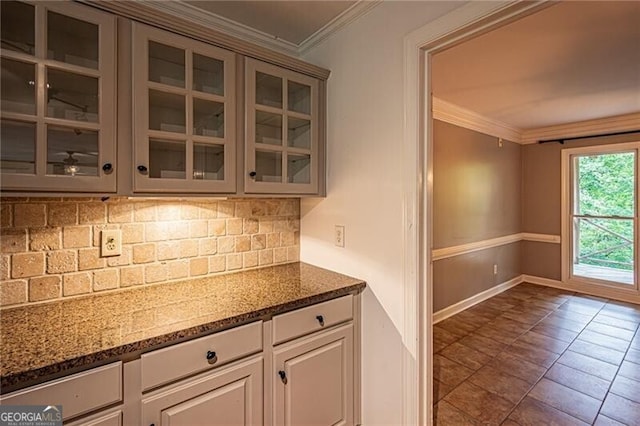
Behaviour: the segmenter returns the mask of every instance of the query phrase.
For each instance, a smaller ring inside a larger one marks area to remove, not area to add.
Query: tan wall
[[[604,138],[595,138],[571,141],[564,144],[555,143],[523,145],[522,149],[523,191],[524,196],[522,200],[522,232],[536,233],[557,235],[561,235],[561,153],[563,149],[637,141],[639,137],[638,133]],[[523,248],[523,273],[557,280],[561,280],[561,253],[559,244],[553,244],[526,242]]]
[[[23,198],[2,198],[1,205],[0,306],[21,305],[89,293],[252,268],[278,263],[299,261],[300,199],[251,199],[216,201],[134,200],[114,198],[104,203],[99,199]],[[99,258],[100,233],[101,229],[122,229],[122,256]]]
[[[521,224],[521,145],[506,141],[499,147],[497,138],[436,120],[434,120],[434,248],[441,248],[479,241],[520,232]]]
[[[520,250],[521,242],[510,244],[466,254],[444,259],[434,262],[433,276],[434,284],[434,312],[438,311],[516,277],[521,274],[521,261]],[[493,274],[493,264],[498,265],[498,275]]]
[[[521,232],[521,145],[506,141],[499,147],[497,138],[440,121],[434,120],[434,248],[442,248],[489,239]],[[516,243],[441,260],[434,262],[434,311],[437,311],[520,275],[520,244]],[[493,274],[493,264],[498,264],[498,275]]]

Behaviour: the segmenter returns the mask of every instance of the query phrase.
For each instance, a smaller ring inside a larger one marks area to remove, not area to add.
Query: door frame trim
[[[431,96],[424,96],[431,93],[431,76],[430,57],[437,52],[550,6],[553,2],[540,0],[531,2],[506,1],[500,2],[471,2],[407,34],[404,39],[404,50],[403,93],[404,99],[403,157],[403,280],[405,313],[403,333],[404,355],[402,362],[403,386],[403,424],[433,424],[433,366],[432,339],[433,315],[432,245],[433,156],[432,123],[433,117]]]

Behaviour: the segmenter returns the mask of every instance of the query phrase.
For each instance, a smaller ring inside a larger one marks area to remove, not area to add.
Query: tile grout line
[[[493,355],[492,359],[495,359],[507,349],[517,340],[525,334],[532,330],[533,328],[543,321],[549,316],[553,313],[560,309],[560,307],[564,305],[571,298],[567,298],[564,302],[559,305],[553,310],[546,314],[546,315],[536,322],[530,325],[525,323],[521,323],[523,324],[528,326],[529,327],[525,331],[521,333],[509,344],[505,344],[505,349],[504,349],[494,356]],[[515,404],[512,409],[511,409],[500,423],[501,424],[505,422],[522,401],[542,378],[544,378],[544,374],[543,374],[540,379],[533,384],[529,389],[525,395],[517,402]],[[452,404],[451,405],[453,406],[461,412],[473,419],[478,420],[476,418],[465,411],[456,406]],[[470,378],[467,378],[450,391],[447,394],[447,395],[454,391],[456,388],[468,380]],[[532,298],[536,296],[532,296],[528,299],[524,300],[520,300],[520,303],[524,305],[525,304],[530,301],[531,297]],[[485,391],[490,393],[503,399],[505,399],[498,395],[481,387],[479,387]],[[502,313],[492,320],[488,322],[490,322],[494,320],[503,315],[505,311],[502,312]],[[472,333],[468,333],[468,334],[456,340],[456,342],[467,336],[468,335]],[[575,292],[569,296],[571,297],[575,296]],[[577,335],[571,342],[572,344],[575,339],[577,339]],[[451,361],[455,362],[457,361],[452,360],[448,359],[450,358],[444,357]],[[480,369],[474,371],[474,372],[470,377],[474,374]],[[545,374],[549,369],[550,367],[545,370]],[[440,400],[444,400],[445,396]],[[511,319],[511,321],[517,321],[512,319]],[[518,305],[514,305],[515,308]],[[544,336],[552,338],[550,337],[552,336]],[[546,368],[542,366],[541,366],[539,367]],[[453,341],[450,345],[454,343]],[[518,377],[512,376],[513,377],[517,378]],[[566,413],[564,413],[568,415],[570,414]],[[554,408],[555,410],[555,407],[551,407]],[[516,357],[519,358],[521,357]]]
[[[625,361],[628,353],[631,348],[631,345],[635,338],[640,335],[640,323],[636,328],[634,335],[629,342],[629,343],[625,352],[622,360],[618,366],[615,374],[608,387],[607,392],[601,403],[597,413],[596,418],[592,424],[595,424],[595,422],[601,413],[604,403],[611,392],[611,388],[615,380],[617,379],[620,369]],[[626,400],[629,400],[622,396],[612,393],[615,395]]]
[[[578,337],[584,328],[586,328],[591,321],[586,325],[584,326],[580,333],[577,334],[575,338],[573,338],[567,347],[558,357],[548,368],[541,366],[540,367],[546,368],[544,374],[533,384],[531,386],[527,392],[515,405],[509,412],[503,420],[501,424],[508,420],[511,415],[520,404],[529,394],[538,383],[545,377],[547,372],[556,364],[558,359],[563,355]],[[565,304],[569,301],[569,297],[553,311],[539,321],[526,332],[532,331],[532,329],[543,321],[549,316],[559,310],[561,306]],[[563,413],[580,421],[583,421],[570,414],[549,405],[542,401],[540,401],[535,398],[532,398],[537,401],[551,408],[559,411]],[[514,420],[511,420],[518,424],[521,424]],[[547,337],[552,338],[554,337],[543,335]],[[571,297],[575,296],[574,292]],[[560,326],[555,328],[561,328]]]
[[[584,325],[574,338],[570,341],[565,349],[559,354],[557,359],[548,367],[540,366],[539,367],[545,368],[544,374],[534,383],[530,386],[528,391],[523,396],[513,407],[507,414],[501,422],[501,424],[508,420],[510,416],[519,405],[529,394],[534,387],[544,378],[548,372],[569,349],[569,348],[580,336],[591,323],[599,323],[595,319],[603,310],[607,304],[611,302],[611,300],[606,298],[604,303],[600,309],[598,309],[596,313],[592,315],[588,323]],[[531,324],[521,323],[528,326],[526,330],[519,334],[516,338],[512,340],[510,344],[505,344],[505,348],[495,355],[491,357],[492,360],[496,358],[510,347],[514,344],[513,343],[529,332],[532,332],[534,328],[551,315],[560,310],[560,308],[577,295],[574,291],[568,298],[536,322],[530,325]],[[533,295],[526,299],[518,299],[518,303],[508,310],[502,312],[501,314],[486,322],[482,325],[467,333],[459,337],[454,341],[442,348],[438,353],[439,353],[447,347],[455,343],[458,343],[466,337],[472,334],[480,328],[488,323],[493,321],[502,316],[506,312],[518,306],[518,304],[526,306],[531,300],[537,296]],[[629,343],[626,350],[621,363],[617,366],[618,368],[609,385],[609,388],[602,401],[599,409],[594,420],[594,423],[600,413],[605,400],[609,393],[611,387],[625,358],[628,352],[631,347],[631,343],[636,336],[640,334],[640,324],[634,333],[634,336]],[[472,375],[467,378],[457,385],[446,394],[442,396],[438,402],[442,401],[445,397],[451,393],[462,384],[466,382],[481,369],[489,363],[487,363],[473,372]],[[559,383],[554,380],[547,378],[549,380],[560,385],[584,395],[591,397],[591,395],[588,395],[578,390]],[[471,419],[476,420],[476,418],[465,411],[452,404],[452,406]],[[576,417],[557,408],[550,406],[549,407],[578,420],[583,421]],[[469,368],[455,360],[453,360],[443,355],[442,356],[448,360],[464,367]],[[501,398],[501,396],[487,390],[480,386],[481,389]],[[471,347],[469,348],[486,355],[491,355]],[[549,338],[560,340],[552,336],[549,336],[541,333],[537,333]],[[537,401],[543,404],[549,406],[545,402]],[[512,321],[518,321],[507,317],[506,318]],[[480,336],[494,340],[493,338],[487,337],[480,335]],[[585,372],[582,373],[593,376],[592,374]],[[615,338],[615,336],[602,335]],[[467,321],[462,320],[463,322],[468,323]],[[594,343],[592,343],[598,346],[602,346]],[[561,329],[563,327],[555,327]],[[521,359],[523,359],[515,355],[513,355]],[[588,355],[583,355],[590,358]],[[565,330],[570,331],[572,330],[562,329]],[[611,349],[606,347],[602,348]],[[539,308],[543,309],[545,308],[541,307]],[[569,368],[573,368],[568,366],[567,366]],[[443,329],[447,331],[449,330]]]
[[[550,367],[546,369],[545,373],[530,389],[528,393],[517,403],[519,404],[540,381],[545,378],[546,374],[553,366],[557,364],[562,355],[567,352],[572,344],[579,338],[582,333],[594,320],[602,311],[607,304],[612,301],[610,299],[606,299],[607,301],[593,316],[591,320],[587,323],[577,335],[570,343],[567,347],[554,362]],[[602,407],[606,398],[610,392],[611,387],[613,383],[618,374],[620,368],[631,346],[631,343],[638,334],[638,330],[640,330],[640,323],[639,325],[634,333],[634,337],[629,342],[627,349],[624,353],[623,359],[618,366],[615,374],[610,382],[609,387],[601,403],[595,418],[591,424],[593,425],[597,419],[601,412]],[[560,385],[579,393],[590,397],[596,399],[590,395],[584,393],[578,389],[574,389],[570,387],[556,381],[550,378],[546,378],[549,380]],[[572,415],[554,407],[549,406],[559,411],[580,421],[582,420]],[[606,349],[614,350],[614,349],[605,347],[595,343],[591,343],[597,346],[600,346]],[[580,354],[587,357],[593,359],[604,362],[607,362],[588,356],[589,355]],[[589,373],[579,370],[577,370],[585,374],[596,377]],[[517,408],[517,404],[509,414],[509,415]],[[538,401],[546,405],[549,405],[542,401]],[[505,422],[508,418],[508,415],[505,419]],[[569,368],[573,368],[574,367],[566,366]],[[555,310],[558,310],[561,305]],[[602,334],[595,332],[593,333]],[[603,335],[608,337],[608,335]],[[613,335],[609,337],[614,337]],[[606,363],[612,365],[614,364]],[[559,365],[564,365],[563,363]],[[621,397],[625,399],[627,398]]]

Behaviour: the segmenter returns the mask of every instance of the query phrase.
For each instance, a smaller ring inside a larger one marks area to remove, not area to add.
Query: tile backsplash
[[[2,198],[0,207],[1,243],[0,268],[0,307],[14,306],[133,286],[208,275],[298,261],[299,251],[300,199],[172,200],[112,198],[106,201],[95,198]],[[100,257],[100,230],[119,228],[122,232],[122,255],[113,257]]]

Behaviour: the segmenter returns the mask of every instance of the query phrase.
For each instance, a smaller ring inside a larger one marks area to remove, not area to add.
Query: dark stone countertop
[[[22,307],[7,308],[0,311],[0,390],[5,393],[117,360],[135,359],[142,353],[259,319],[268,319],[274,315],[348,294],[363,291],[366,282],[304,263],[293,263],[228,274],[166,283]]]

